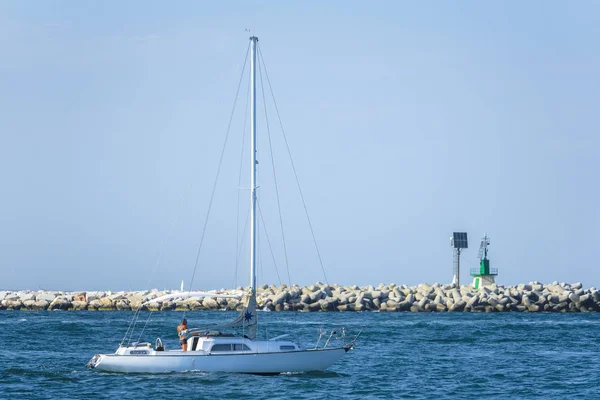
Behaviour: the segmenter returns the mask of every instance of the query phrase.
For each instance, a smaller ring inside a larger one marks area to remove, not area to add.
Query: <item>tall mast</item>
[[[250,80],[251,87],[250,92],[251,99],[250,112],[251,134],[250,146],[251,158],[250,193],[251,206],[250,209],[250,275],[251,289],[254,296],[256,293],[256,233],[257,229],[256,224],[256,167],[257,163],[256,158],[256,53],[258,38],[254,36],[250,37],[251,45]]]

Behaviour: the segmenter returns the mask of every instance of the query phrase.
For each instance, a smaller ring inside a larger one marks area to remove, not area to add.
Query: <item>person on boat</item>
[[[187,351],[187,329],[188,331],[187,323],[187,319],[184,318],[181,323],[181,324],[177,326],[177,331],[182,349],[182,351]]]

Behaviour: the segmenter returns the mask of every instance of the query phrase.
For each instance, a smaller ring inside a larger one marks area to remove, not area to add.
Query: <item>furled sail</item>
[[[232,321],[227,323],[210,325],[197,328],[194,328],[187,330],[191,333],[198,332],[202,332],[232,328],[242,328],[245,334],[248,338],[253,340],[256,339],[257,322],[256,303],[256,298],[254,292],[249,292],[246,298],[245,304],[237,318]]]

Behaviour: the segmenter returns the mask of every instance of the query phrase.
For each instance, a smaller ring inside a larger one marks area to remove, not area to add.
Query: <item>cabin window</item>
[[[227,351],[231,351],[232,349],[232,344],[214,344],[211,349],[212,352],[218,352]]]
[[[233,344],[233,350],[236,351],[249,351],[250,349],[247,345],[243,344]]]
[[[280,350],[295,350],[295,346],[291,345],[282,345],[281,347],[280,345]]]

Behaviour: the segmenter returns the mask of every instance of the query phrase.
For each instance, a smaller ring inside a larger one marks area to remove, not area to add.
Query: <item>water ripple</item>
[[[131,312],[26,312],[5,312],[0,313],[0,398],[45,399],[160,399],[176,397],[237,399],[241,397],[310,399],[321,398],[377,399],[384,398],[424,399],[489,398],[500,399],[595,398],[600,391],[600,360],[597,356],[600,349],[600,314],[442,313],[438,314],[388,313],[261,313],[262,335],[268,326],[271,337],[292,331],[292,338],[313,347],[321,329],[345,326],[352,333],[367,325],[355,349],[329,371],[317,373],[287,374],[276,376],[206,373],[196,371],[155,375],[136,374],[126,375],[86,370],[84,365],[94,353],[114,351],[127,329]],[[153,313],[142,339],[152,341],[159,335],[170,349],[177,346],[175,328],[182,313]],[[198,323],[209,323],[232,317],[234,313],[206,312],[188,312],[188,320]]]

